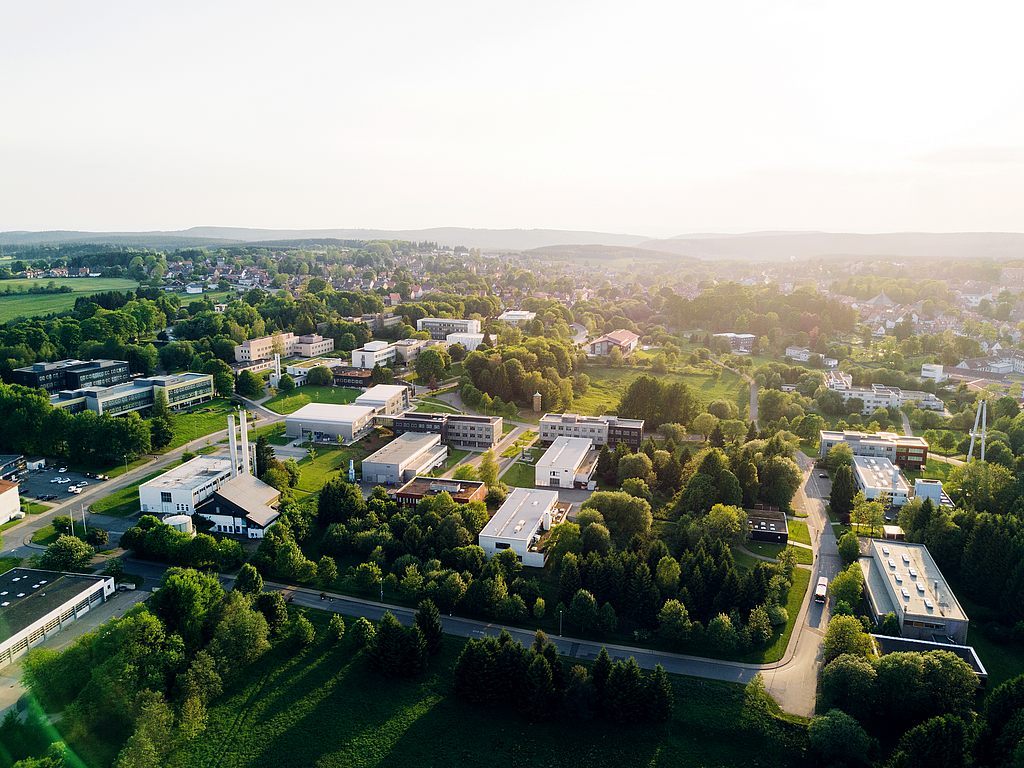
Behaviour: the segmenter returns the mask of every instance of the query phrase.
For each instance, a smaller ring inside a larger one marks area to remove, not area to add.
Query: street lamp
[[[560,607],[559,610],[559,637],[563,636],[562,635],[562,619],[563,611]]]
[[[379,582],[380,588],[380,602],[383,603],[383,578],[382,576]]]
[[[128,469],[127,454],[125,453],[123,456],[125,464],[125,472],[127,475]]]

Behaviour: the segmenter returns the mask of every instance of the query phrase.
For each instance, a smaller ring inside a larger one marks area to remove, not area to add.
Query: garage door
[[[551,478],[548,484],[552,487],[560,487],[560,483],[558,478]]]

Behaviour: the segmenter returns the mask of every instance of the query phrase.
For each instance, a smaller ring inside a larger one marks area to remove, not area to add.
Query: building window
[[[167,492],[161,492],[161,503],[171,503],[172,500],[171,493]]]
[[[495,549],[500,550],[508,549],[510,547],[509,543],[505,542],[495,542]]]

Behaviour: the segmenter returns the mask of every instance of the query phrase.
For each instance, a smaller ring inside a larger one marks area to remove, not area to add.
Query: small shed
[[[747,510],[747,514],[750,533],[750,538],[755,541],[759,541],[784,544],[788,543],[788,525],[786,516],[781,510],[765,509]]]

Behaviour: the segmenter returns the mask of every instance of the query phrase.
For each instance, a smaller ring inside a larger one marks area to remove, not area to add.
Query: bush
[[[343,638],[345,633],[345,623],[343,617],[339,614],[334,614],[329,621],[327,630],[328,632],[328,637],[336,642],[340,642]]]
[[[289,633],[289,638],[293,645],[297,647],[305,647],[310,645],[314,642],[316,634],[314,626],[310,620],[303,615],[298,615],[292,622]]]

